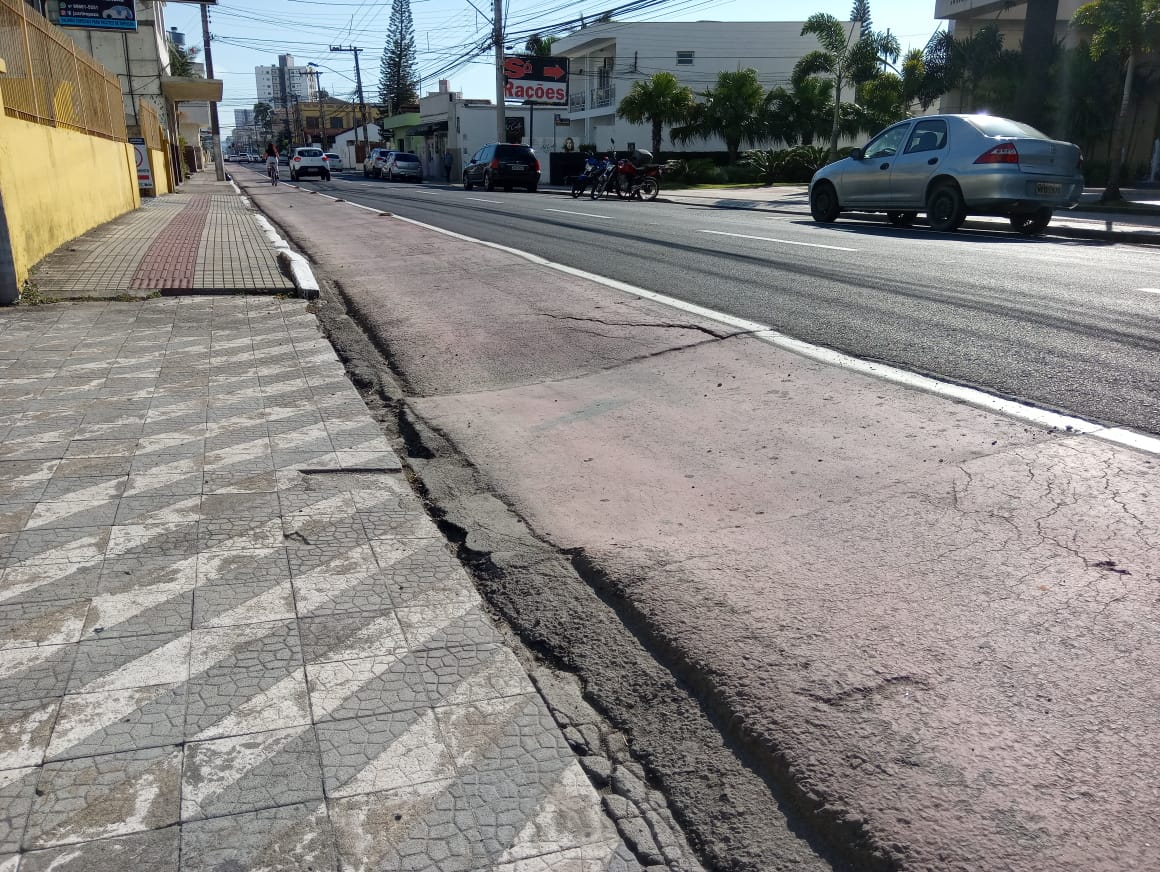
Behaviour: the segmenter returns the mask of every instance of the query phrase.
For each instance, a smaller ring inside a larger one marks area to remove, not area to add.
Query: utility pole
[[[502,0],[494,0],[494,34],[496,77],[496,108],[497,142],[502,143],[506,142],[505,96],[504,57],[504,46],[502,20]]]
[[[349,52],[354,54],[356,69],[356,84],[360,110],[360,118],[362,123],[363,135],[364,161],[369,151],[369,133],[367,124],[366,105],[364,97],[359,59],[359,54],[363,49],[358,46],[330,46],[330,52]]]
[[[219,119],[217,101],[210,101],[209,105],[212,141],[213,158],[215,166],[216,180],[225,181],[224,163],[221,148]],[[201,4],[201,18],[203,34],[203,49],[206,73],[208,79],[214,79],[208,11],[207,5]]]

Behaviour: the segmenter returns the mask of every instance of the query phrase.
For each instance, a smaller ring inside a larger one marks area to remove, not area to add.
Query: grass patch
[[[60,299],[42,294],[39,288],[33,280],[27,279],[22,287],[18,305],[33,306],[48,305],[61,302]]]

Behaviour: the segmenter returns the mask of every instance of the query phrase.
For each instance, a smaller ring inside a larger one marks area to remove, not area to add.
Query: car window
[[[336,153],[326,153],[326,156],[332,160],[337,159],[341,159],[340,155]]]
[[[297,149],[296,154],[302,157],[321,157],[323,153],[321,150],[315,149]]]
[[[973,115],[964,119],[978,130],[988,136],[1030,137],[1042,139],[1049,139],[1046,135],[1031,126],[1012,120],[993,116],[979,115]]]
[[[864,157],[869,159],[894,156],[900,152],[909,123],[905,123],[890,128],[880,134],[869,142],[864,151]]]
[[[497,158],[504,160],[514,160],[529,159],[533,153],[531,148],[526,146],[510,145],[501,145],[497,147]]]
[[[419,159],[416,155],[408,153],[394,155],[394,161],[397,163],[418,163]]]
[[[946,122],[940,119],[919,120],[910,132],[906,150],[906,154],[940,150],[945,147],[947,140],[947,129]]]

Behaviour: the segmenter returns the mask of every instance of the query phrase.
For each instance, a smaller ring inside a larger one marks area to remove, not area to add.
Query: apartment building
[[[304,102],[312,102],[317,100],[317,78],[314,68],[295,65],[293,55],[285,54],[278,56],[278,63],[274,65],[255,66],[255,77],[257,100],[276,106],[283,106],[296,100]]]
[[[569,125],[558,132],[578,143],[592,143],[605,150],[614,139],[619,150],[633,143],[647,148],[652,134],[647,125],[633,125],[616,117],[617,106],[635,82],[648,79],[657,72],[667,71],[698,93],[714,86],[719,72],[753,68],[764,87],[788,86],[793,68],[803,55],[820,47],[814,35],[801,36],[803,22],[698,22],[609,22],[590,25],[553,43],[553,54],[569,58],[569,103],[564,117]],[[665,150],[724,150],[722,141],[707,141],[672,147],[665,129]]]

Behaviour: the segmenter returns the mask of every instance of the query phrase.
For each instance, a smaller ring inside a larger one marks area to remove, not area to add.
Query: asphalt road
[[[1008,233],[973,230],[943,235],[924,229],[901,230],[859,221],[842,221],[830,227],[815,226],[804,209],[801,215],[758,214],[671,203],[577,200],[551,193],[464,191],[457,186],[394,184],[362,177],[356,171],[327,183],[306,179],[303,186],[481,239],[516,247],[555,261],[771,326],[789,335],[867,359],[879,361],[1102,422],[1160,433],[1160,378],[1155,362],[1160,351],[1160,254],[1152,249],[1054,237],[1027,240]]]
[[[254,186],[250,196],[312,259],[326,289],[319,316],[332,325],[351,313],[355,338],[374,342],[368,353],[344,347],[344,332],[330,332],[359,384],[373,384],[384,355],[404,386],[394,399],[413,471],[493,603],[530,643],[575,671],[665,791],[713,869],[744,872],[820,867],[946,871],[1160,868],[1157,679],[1160,532],[1154,508],[1156,457],[1098,440],[1049,430],[804,358],[671,308],[501,252],[286,187]],[[835,282],[813,276],[841,271],[863,314],[891,303],[868,329],[843,312],[842,329],[925,348],[920,330],[939,294],[855,276],[843,258],[882,256],[865,241],[883,239],[910,258],[967,248],[992,255],[976,268],[960,261],[958,272],[976,276],[999,258],[1068,280],[1093,258],[1140,257],[1131,249],[871,231],[662,204],[576,203],[560,196],[484,195],[351,181],[331,185],[336,195],[422,220],[473,221],[510,245],[539,232],[592,237],[602,274],[646,261],[637,284],[675,295],[682,282],[707,285],[722,302],[765,298],[755,320],[822,298]],[[1015,291],[992,292],[989,308],[959,306],[977,321],[996,319],[1009,334],[987,337],[999,372],[1023,360],[1033,324],[1048,320]],[[1036,290],[1074,321],[1096,293]],[[740,767],[694,725],[706,712],[741,756]],[[620,231],[635,221],[640,239],[668,237],[669,246],[640,242],[621,257]],[[802,316],[802,330],[837,331]],[[760,294],[743,274],[771,283]]]

